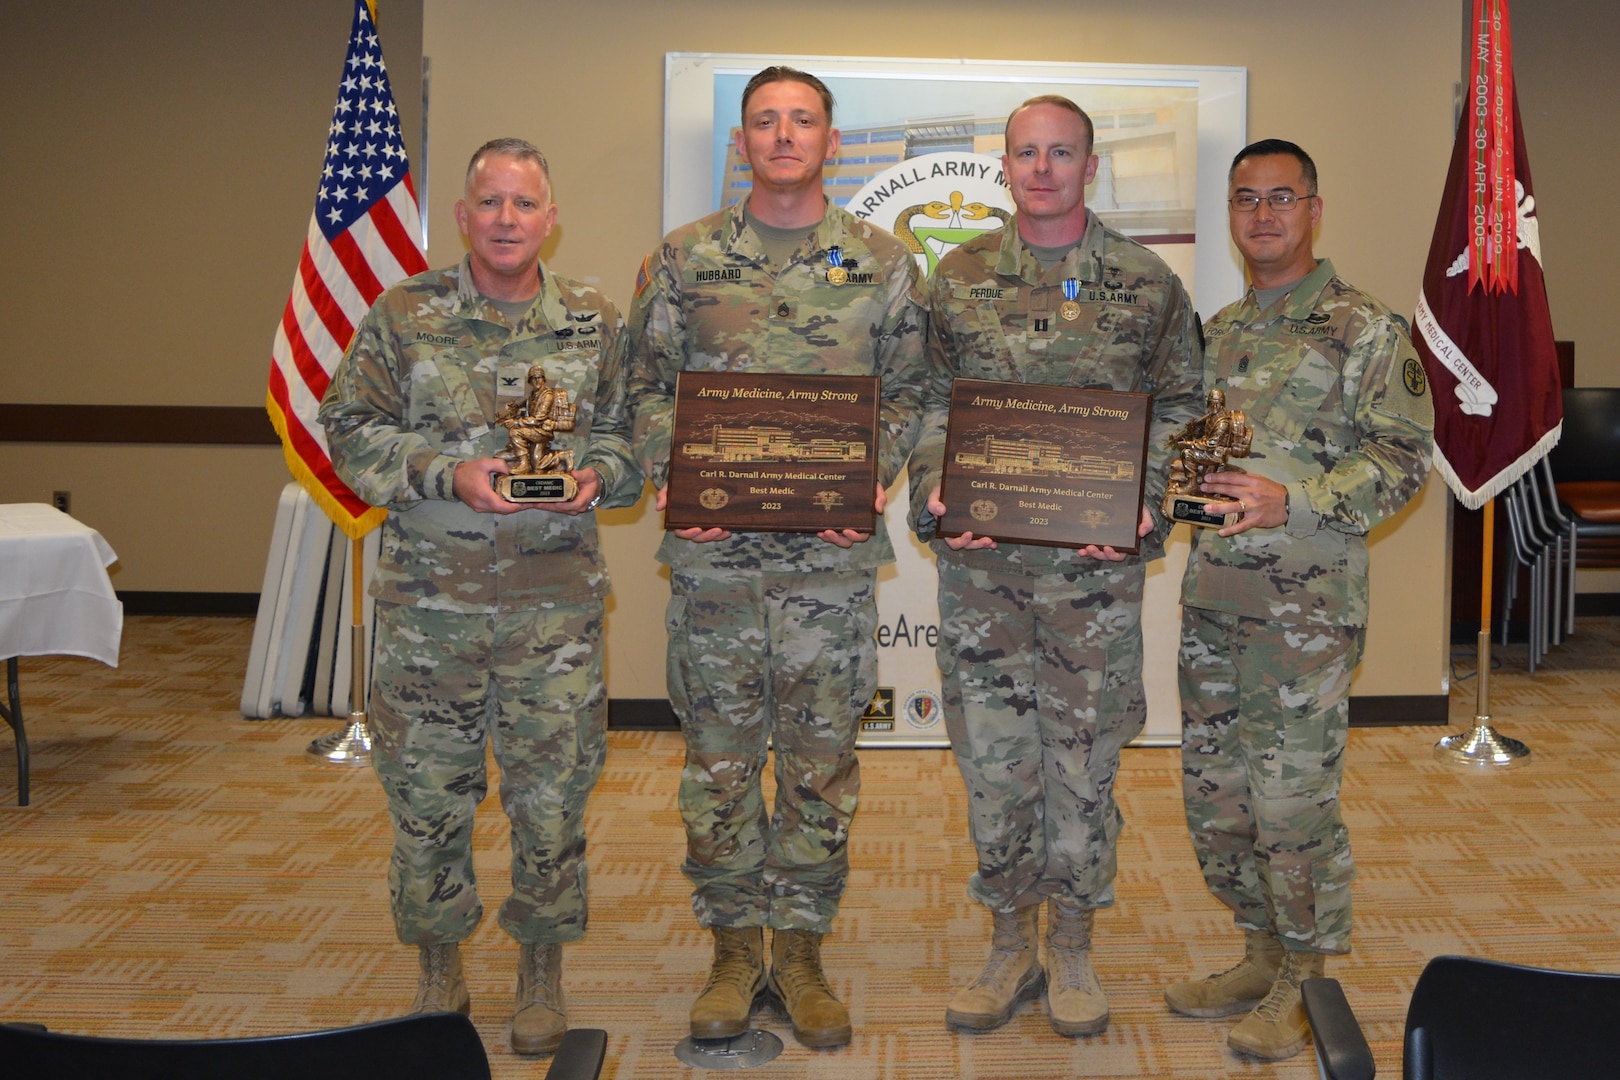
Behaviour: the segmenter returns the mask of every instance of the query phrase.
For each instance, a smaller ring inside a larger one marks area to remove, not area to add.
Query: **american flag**
[[[330,127],[319,187],[291,292],[274,339],[267,405],[293,475],[347,536],[358,538],[382,522],[386,512],[362,502],[333,472],[324,432],[316,417],[319,404],[362,316],[386,287],[428,268],[415,239],[421,229],[417,201],[371,9],[366,0],[357,0],[347,56]]]

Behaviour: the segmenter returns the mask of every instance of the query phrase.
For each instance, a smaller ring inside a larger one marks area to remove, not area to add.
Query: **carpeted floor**
[[[237,619],[130,618],[119,670],[72,658],[25,659],[21,670],[33,759],[33,806],[16,808],[10,740],[0,735],[0,855],[9,871],[0,936],[0,1016],[80,1033],[178,1037],[270,1034],[349,1024],[398,1014],[414,991],[414,952],[396,944],[386,915],[387,832],[380,793],[368,770],[320,764],[303,756],[306,743],[336,727],[332,719],[242,722],[236,710],[252,623]],[[840,1052],[803,1050],[775,1015],[760,1018],[788,1047],[759,1077],[1315,1077],[1309,1054],[1272,1066],[1227,1051],[1224,1022],[1172,1018],[1159,997],[1165,982],[1226,967],[1241,947],[1228,918],[1205,894],[1183,828],[1175,750],[1127,750],[1119,786],[1127,821],[1116,907],[1099,915],[1095,959],[1114,1014],[1106,1034],[1073,1041],[1052,1034],[1039,1007],[1026,1008],[1003,1030],[974,1038],[946,1031],[941,1013],[952,988],[978,971],[988,922],[962,891],[971,867],[960,781],[946,752],[935,750],[866,750],[862,807],[852,838],[853,879],[825,961],[857,1025],[854,1043]],[[1358,862],[1355,953],[1329,965],[1363,1020],[1382,1075],[1398,1076],[1404,1004],[1426,958],[1447,952],[1587,970],[1620,968],[1620,620],[1589,617],[1534,677],[1525,676],[1523,646],[1500,649],[1490,694],[1497,728],[1532,745],[1532,764],[1510,772],[1463,773],[1431,759],[1437,728],[1358,729],[1352,733],[1345,802]],[[674,733],[617,733],[590,813],[592,930],[565,954],[571,1020],[610,1032],[606,1078],[691,1076],[671,1053],[708,960],[708,938],[695,927],[678,867],[684,845],[673,798],[681,744]],[[513,1057],[505,1046],[515,949],[488,917],[467,950],[474,1014],[497,1077],[543,1076],[544,1064]],[[506,830],[493,792],[478,824],[478,866],[493,906],[504,893]],[[1474,712],[1473,682],[1453,690],[1453,731],[1468,727]]]

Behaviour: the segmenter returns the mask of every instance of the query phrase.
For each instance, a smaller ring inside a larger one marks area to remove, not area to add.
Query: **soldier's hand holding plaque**
[[[543,503],[568,502],[578,494],[578,485],[572,474],[574,463],[572,450],[552,450],[551,445],[556,433],[574,430],[577,408],[570,402],[567,389],[549,386],[542,366],[536,363],[528,372],[529,392],[522,398],[511,402],[496,418],[496,423],[508,430],[508,445],[497,457],[509,463],[512,472],[491,476],[491,482],[502,498],[515,503]]]
[[[1220,528],[1238,521],[1239,514],[1213,514],[1204,508],[1209,503],[1235,501],[1227,495],[1201,495],[1200,488],[1206,474],[1224,468],[1231,457],[1245,457],[1249,454],[1253,434],[1243,411],[1226,409],[1224,392],[1217,388],[1208,391],[1206,413],[1190,422],[1168,440],[1177,453],[1170,463],[1166,492],[1161,509],[1169,519],[1203,527]]]
[[[967,532],[996,541],[1082,548],[1094,545],[1129,554],[1138,552],[1151,398],[1146,394],[958,378],[953,382],[940,498],[947,510],[937,529],[940,536],[959,536]]]

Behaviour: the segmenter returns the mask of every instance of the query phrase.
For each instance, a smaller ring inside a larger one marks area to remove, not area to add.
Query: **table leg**
[[[11,657],[6,661],[9,708],[6,704],[0,704],[0,716],[13,728],[16,744],[16,753],[18,765],[18,806],[29,806],[29,755],[20,701],[18,674],[18,657]]]

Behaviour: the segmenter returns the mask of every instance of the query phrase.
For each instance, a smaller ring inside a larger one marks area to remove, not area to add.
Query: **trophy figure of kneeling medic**
[[[529,393],[523,398],[511,402],[496,418],[496,422],[508,430],[509,439],[506,448],[496,456],[510,464],[512,473],[492,477],[496,492],[509,501],[527,503],[570,501],[577,494],[578,486],[571,474],[574,465],[572,449],[552,450],[551,444],[556,433],[570,431],[575,427],[576,407],[569,400],[567,389],[549,386],[542,366],[536,363],[528,372]]]
[[[1167,441],[1179,452],[1170,462],[1166,492],[1161,508],[1169,519],[1206,527],[1220,528],[1237,520],[1237,514],[1211,514],[1203,508],[1207,503],[1232,501],[1225,496],[1210,496],[1199,493],[1206,474],[1225,467],[1229,458],[1249,456],[1253,433],[1243,411],[1227,409],[1223,390],[1216,388],[1208,391],[1205,414],[1191,421]]]

